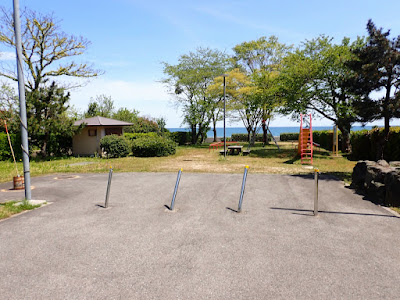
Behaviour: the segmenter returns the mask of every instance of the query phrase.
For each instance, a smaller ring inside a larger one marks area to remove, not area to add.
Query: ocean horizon
[[[281,133],[292,133],[299,132],[300,129],[299,126],[291,126],[289,127],[270,127],[273,136],[280,136]],[[232,134],[247,134],[247,131],[245,127],[226,127],[226,137],[231,137]],[[374,126],[354,126],[350,129],[353,131],[365,130],[370,130]],[[314,126],[312,130],[331,130],[334,128],[331,126]],[[190,131],[190,128],[166,128],[172,132],[181,131]],[[223,137],[223,127],[217,127],[217,137]],[[207,132],[207,137],[213,137],[213,131],[211,130]],[[261,127],[257,133],[262,133]]]

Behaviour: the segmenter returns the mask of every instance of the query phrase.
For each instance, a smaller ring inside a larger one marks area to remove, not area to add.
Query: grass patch
[[[18,205],[15,205],[19,202],[15,201],[12,201],[4,203],[0,203],[0,219],[4,219],[9,217],[13,215],[27,210],[31,210],[40,207],[40,205],[32,205],[25,201]]]
[[[286,142],[280,142],[280,152],[274,144],[263,146],[259,143],[252,147],[250,155],[245,156],[239,155],[223,157],[217,150],[209,149],[208,144],[196,146],[179,146],[175,154],[167,157],[131,157],[108,159],[82,157],[78,158],[71,157],[42,160],[38,159],[31,161],[30,166],[31,176],[61,173],[107,173],[111,165],[115,172],[177,172],[181,167],[186,172],[223,173],[242,173],[245,165],[250,165],[250,173],[283,174],[300,174],[313,173],[312,169],[305,168],[301,163],[295,148],[298,143]],[[322,149],[314,153],[314,167],[319,168],[321,172],[333,174],[342,179],[350,178],[355,163],[343,157],[334,157],[327,151]],[[15,175],[15,168],[12,162],[4,161],[0,163],[0,182],[10,182]],[[18,163],[18,168],[22,174],[22,163]],[[248,143],[241,143],[244,149],[248,148]]]
[[[391,207],[389,208],[400,214],[400,207]]]

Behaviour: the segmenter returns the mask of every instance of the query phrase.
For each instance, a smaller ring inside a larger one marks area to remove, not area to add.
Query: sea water
[[[272,127],[268,128],[271,130],[273,136],[280,136],[281,133],[295,133],[301,131],[299,126],[294,127]],[[247,131],[245,127],[226,127],[226,137],[231,137],[232,134],[247,134]],[[354,126],[350,129],[353,131],[357,131],[366,129],[368,130],[372,129],[372,126]],[[314,126],[313,129],[314,131],[321,130],[331,130],[334,128],[331,126]],[[190,131],[190,128],[166,128],[172,132],[181,131]],[[217,137],[223,137],[224,133],[223,132],[223,128],[217,126]],[[207,132],[207,137],[213,137],[213,131],[211,130]],[[257,133],[262,133],[261,127]]]

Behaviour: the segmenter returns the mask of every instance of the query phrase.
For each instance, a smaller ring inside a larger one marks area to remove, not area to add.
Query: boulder
[[[369,161],[358,161],[353,170],[351,187],[362,191],[369,196],[375,203],[393,206],[400,206],[400,162],[390,162],[390,164],[383,160],[377,162]]]
[[[385,205],[391,206],[395,206],[400,207],[400,171],[396,170],[389,173],[387,175],[385,179],[385,187],[386,191],[385,198]]]
[[[355,167],[353,168],[352,179],[351,187],[354,188],[359,189],[363,189],[365,186],[365,180],[367,171],[367,167],[373,165],[373,162],[369,161],[358,161]]]
[[[384,160],[378,160],[377,163],[377,165],[384,167],[389,167],[390,166],[388,162]]]

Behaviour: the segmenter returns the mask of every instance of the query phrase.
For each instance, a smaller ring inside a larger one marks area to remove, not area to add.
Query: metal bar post
[[[224,74],[223,77],[223,89],[224,107],[224,158],[226,158],[226,74]]]
[[[250,166],[245,166],[244,174],[243,176],[241,192],[238,206],[238,212],[240,213],[242,208],[243,194],[244,196],[245,186],[246,180],[249,167]]]
[[[314,169],[314,216],[317,216],[318,214],[318,185],[319,175],[319,171],[318,169]]]
[[[14,16],[15,43],[16,45],[18,82],[19,95],[20,117],[20,121],[22,156],[24,171],[25,196],[25,200],[31,200],[31,184],[30,175],[29,154],[28,141],[27,118],[26,111],[25,90],[24,77],[23,73],[22,60],[22,51],[21,30],[19,6],[19,0],[13,0]]]
[[[108,183],[107,188],[105,202],[105,208],[109,207],[108,206],[109,196],[111,184],[112,177],[113,171],[112,167],[110,167],[109,175],[108,179]]]
[[[177,178],[177,179],[173,195],[170,207],[171,212],[174,208],[174,205],[177,192],[179,185],[180,180],[182,171],[184,170],[181,168],[178,173]]]

